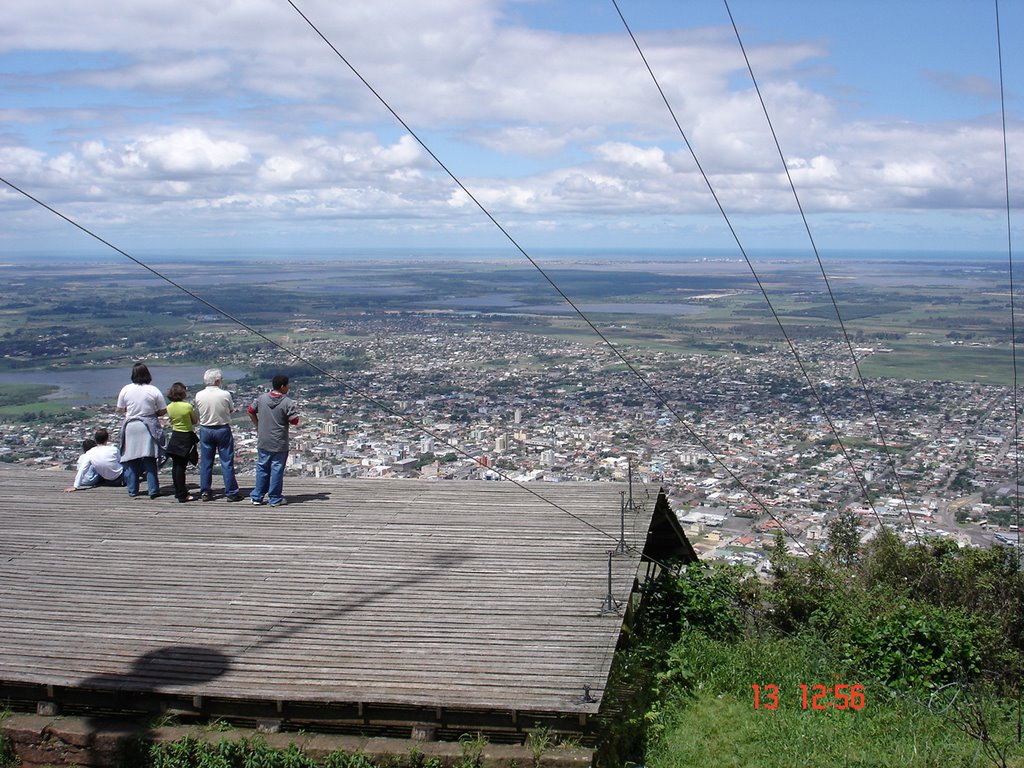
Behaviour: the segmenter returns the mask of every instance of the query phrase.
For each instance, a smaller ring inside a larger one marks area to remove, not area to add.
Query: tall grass
[[[1024,766],[1024,750],[1014,742],[1012,713],[988,711],[991,736],[1005,752],[1003,761],[959,729],[961,713],[947,701],[904,695],[895,697],[882,686],[865,683],[866,705],[858,711],[830,708],[819,711],[803,708],[800,685],[856,683],[819,663],[820,654],[801,640],[765,636],[729,643],[710,638],[697,629],[687,632],[672,650],[667,674],[676,683],[650,715],[647,768],[733,767],[788,768],[795,766],[905,766],[912,768],[995,765]],[[778,709],[754,708],[753,684],[769,684],[779,685],[780,699]]]

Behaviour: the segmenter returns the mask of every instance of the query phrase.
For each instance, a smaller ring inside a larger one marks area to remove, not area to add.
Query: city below
[[[654,343],[612,348],[606,343],[544,317],[450,308],[350,310],[328,318],[309,311],[291,313],[277,338],[294,359],[230,326],[199,330],[219,318],[188,315],[189,333],[168,333],[160,348],[125,337],[104,345],[69,334],[39,333],[29,351],[5,346],[7,362],[22,363],[60,341],[60,358],[49,365],[65,379],[101,370],[117,381],[105,395],[0,421],[0,461],[71,473],[83,438],[100,426],[117,429],[113,403],[136,358],[153,364],[162,390],[180,370],[194,395],[204,366],[222,367],[234,377],[236,462],[243,485],[253,474],[256,436],[244,409],[278,370],[289,373],[303,420],[293,431],[288,474],[321,477],[404,477],[443,481],[486,479],[540,484],[567,481],[629,481],[664,490],[699,554],[764,569],[778,531],[793,554],[804,555],[828,547],[829,522],[844,511],[855,514],[864,541],[886,526],[908,540],[942,538],[973,546],[1016,543],[1014,421],[1009,387],[975,381],[930,381],[875,377],[861,385],[847,342],[813,337],[799,342],[803,369],[784,345],[732,342],[726,353]],[[851,350],[860,368],[895,354],[888,342],[860,334]],[[638,328],[608,323],[607,328],[636,337]],[[965,343],[948,335],[934,344],[951,348]],[[25,365],[13,365],[5,381],[17,380]],[[162,481],[170,488],[169,466]]]

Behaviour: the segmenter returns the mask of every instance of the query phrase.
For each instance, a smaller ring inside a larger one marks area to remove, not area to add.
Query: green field
[[[320,262],[289,264],[287,279],[271,286],[252,283],[239,290],[236,264],[198,261],[175,268],[189,287],[236,318],[292,345],[317,339],[355,346],[383,331],[373,323],[394,323],[411,329],[426,316],[472,329],[520,332],[591,345],[603,344],[591,326],[568,308],[561,314],[516,313],[515,304],[564,305],[564,301],[535,271],[520,264],[453,263],[449,264]],[[237,364],[265,346],[219,313],[153,277],[119,268],[53,264],[26,276],[16,295],[0,299],[0,367],[11,370],[165,354],[187,359],[234,358]],[[873,355],[862,363],[864,376],[1009,384],[1013,377],[1008,353],[1010,320],[1003,265],[981,261],[966,263],[865,260],[832,262],[832,284],[842,320],[855,345],[892,348],[893,353]],[[618,263],[549,264],[548,274],[576,304],[689,304],[697,314],[588,313],[589,321],[633,360],[647,351],[713,356],[747,353],[783,343],[783,332],[743,263]],[[796,344],[843,342],[837,314],[819,273],[810,262],[758,260],[763,285],[788,335]]]
[[[919,380],[939,380],[973,382],[1001,385],[1013,385],[1013,362],[1009,345],[980,347],[964,346],[954,346],[947,343],[935,343],[923,341],[902,341],[887,343],[893,352],[873,355],[860,363],[861,372],[866,377],[897,378]],[[1017,363],[1024,364],[1024,358]]]
[[[0,383],[0,419],[13,420],[22,420],[28,415],[34,414],[38,416],[52,416],[70,412],[73,408],[65,402],[45,400],[45,397],[58,391],[59,387],[39,384],[12,384]]]

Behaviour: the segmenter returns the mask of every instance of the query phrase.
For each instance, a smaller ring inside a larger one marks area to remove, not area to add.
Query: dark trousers
[[[188,458],[183,456],[171,455],[172,463],[172,477],[174,488],[175,497],[180,500],[184,500],[189,495],[186,482],[186,470],[188,463]]]

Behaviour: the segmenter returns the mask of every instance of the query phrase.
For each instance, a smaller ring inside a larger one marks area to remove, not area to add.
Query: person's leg
[[[226,498],[234,500],[238,498],[239,490],[234,470],[234,448],[233,435],[230,427],[221,430],[220,441],[218,448]]]
[[[273,506],[277,505],[283,502],[283,487],[284,473],[288,451],[271,453],[272,458],[270,469],[270,481],[268,497],[269,503]]]
[[[172,475],[175,497],[180,501],[185,501],[189,497],[186,481],[187,456],[172,455]]]
[[[131,498],[137,496],[139,485],[139,474],[141,467],[141,459],[133,459],[126,461],[122,461],[123,473],[128,494]]]
[[[199,469],[200,494],[204,496],[211,494],[213,461],[216,448],[216,436],[217,430],[204,427],[200,427],[199,436],[199,452],[200,456]]]
[[[143,457],[141,461],[146,475],[149,498],[156,498],[160,493],[157,459],[154,457]]]
[[[255,486],[250,496],[253,502],[257,504],[261,504],[266,493],[270,478],[271,462],[274,454],[258,449],[257,454]]]

